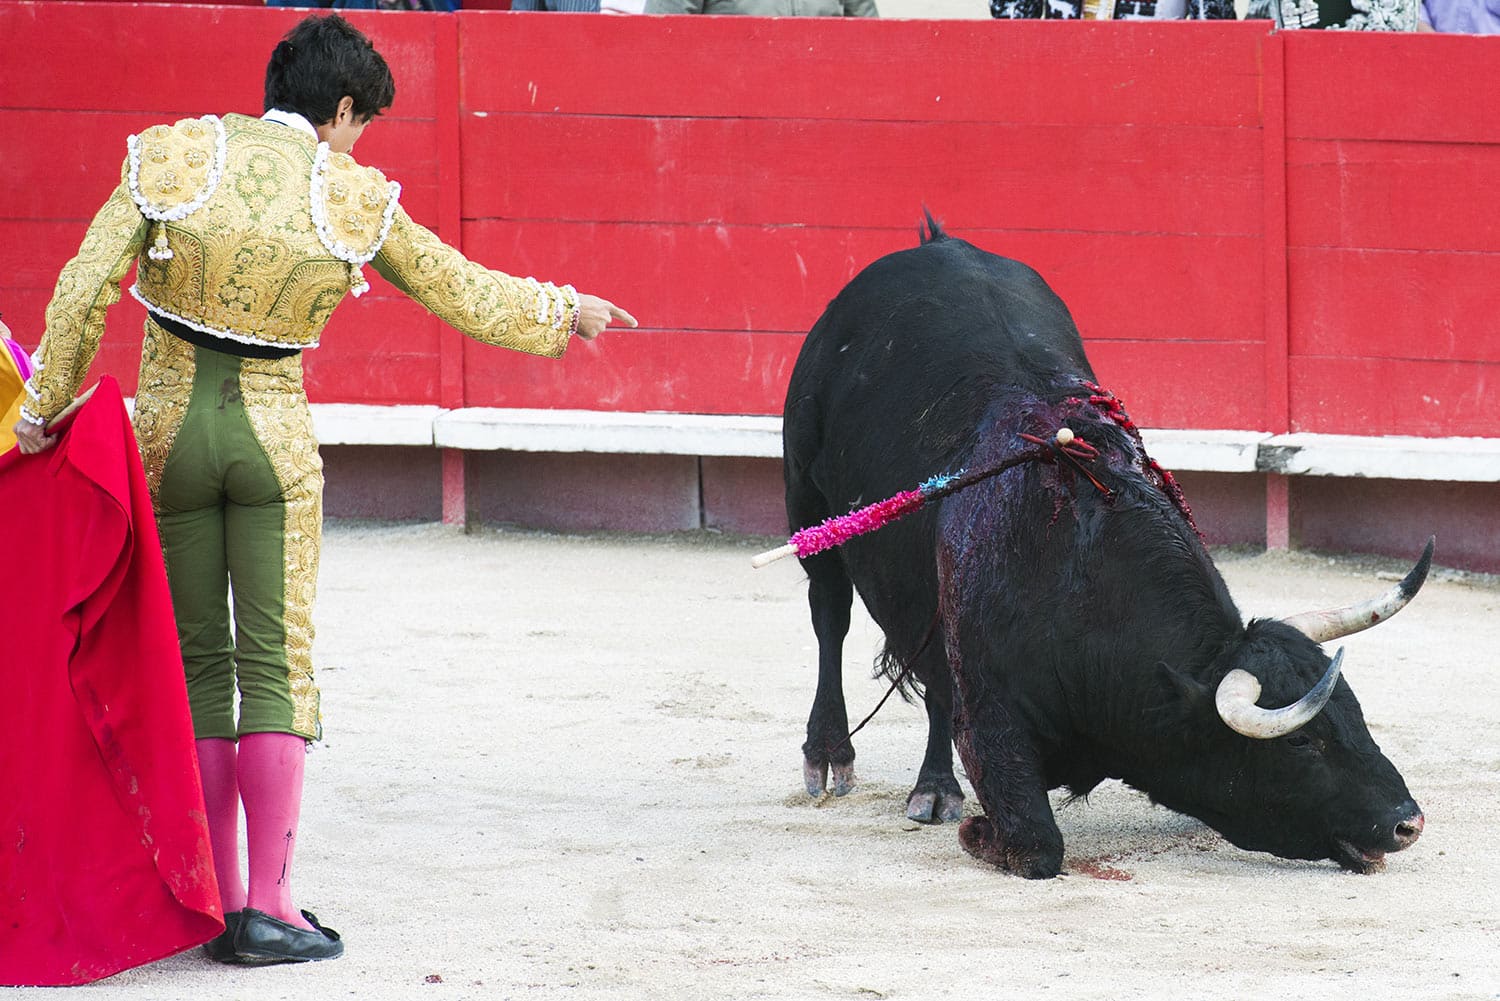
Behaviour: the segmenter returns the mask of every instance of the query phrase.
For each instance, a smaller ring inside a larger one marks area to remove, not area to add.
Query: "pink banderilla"
[[[997,475],[1024,462],[1052,458],[1055,454],[1054,447],[1076,459],[1091,459],[1098,453],[1082,439],[1076,439],[1069,428],[1061,428],[1051,441],[1028,435],[1020,436],[1035,445],[1011,456],[994,466],[970,473],[961,470],[957,473],[937,475],[919,485],[917,489],[904,491],[846,514],[828,518],[819,524],[802,529],[792,535],[785,545],[756,555],[751,560],[752,566],[758,568],[788,556],[804,558],[840,545],[857,536],[871,532],[922,508],[925,504]]]

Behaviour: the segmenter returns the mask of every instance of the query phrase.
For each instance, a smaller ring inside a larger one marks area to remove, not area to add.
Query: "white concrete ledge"
[[[470,408],[443,412],[434,424],[434,441],[441,447],[476,450],[502,450],[541,452],[575,452],[730,456],[779,458],[782,453],[781,418],[776,417],[485,408]]]
[[[1478,482],[1500,482],[1500,438],[1458,438],[1374,437],[1299,433],[1270,437],[1260,445],[1257,469],[1289,475],[1303,475]]]
[[[416,445],[458,449],[566,453],[598,453],[780,458],[782,450],[781,417],[490,408],[443,410],[434,406],[384,406],[341,404],[313,404],[314,425],[321,442],[328,445]],[[1276,435],[1245,430],[1143,429],[1142,436],[1149,452],[1165,469],[1189,472],[1272,473],[1302,475],[1480,482],[1500,482],[1500,439],[1388,437],[1305,434]]]
[[[402,405],[313,404],[311,408],[315,433],[320,443],[326,445],[377,445],[430,446],[434,445],[434,425],[442,410],[436,406]]]
[[[1187,471],[1218,472],[1256,472],[1259,446],[1270,438],[1269,434],[1251,431],[1217,430],[1142,429],[1142,439],[1151,457],[1168,470],[1179,469]]]

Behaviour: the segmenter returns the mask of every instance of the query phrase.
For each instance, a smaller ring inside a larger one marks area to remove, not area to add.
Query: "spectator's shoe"
[[[319,961],[337,958],[343,954],[344,946],[338,933],[320,925],[314,915],[304,909],[300,914],[314,927],[309,930],[291,924],[258,910],[247,908],[241,912],[239,926],[232,943],[240,962],[257,964]]]
[[[233,964],[243,962],[234,949],[234,940],[240,924],[241,911],[226,912],[224,916],[225,931],[201,946],[205,953],[211,958],[220,963]]]

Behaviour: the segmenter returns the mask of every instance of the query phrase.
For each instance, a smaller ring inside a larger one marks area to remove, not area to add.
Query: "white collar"
[[[310,121],[301,114],[278,108],[273,108],[263,113],[262,120],[298,129],[306,133],[317,142],[318,136],[317,131]]]

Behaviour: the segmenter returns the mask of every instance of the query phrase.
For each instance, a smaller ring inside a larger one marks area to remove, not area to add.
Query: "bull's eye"
[[[1326,745],[1323,739],[1298,731],[1284,738],[1288,746],[1299,752],[1320,755],[1324,754],[1326,750]]]

